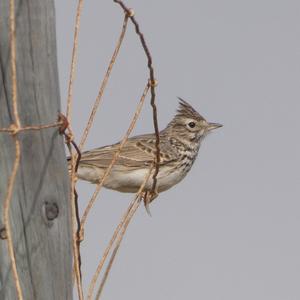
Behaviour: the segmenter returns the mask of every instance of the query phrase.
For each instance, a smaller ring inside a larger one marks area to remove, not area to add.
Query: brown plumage
[[[184,100],[180,99],[179,106],[177,113],[165,129],[160,132],[160,166],[157,178],[157,193],[165,191],[183,179],[190,169],[194,161],[197,156],[201,141],[210,131],[221,126],[220,124],[207,122],[193,107]],[[110,174],[104,183],[104,187],[124,192],[137,192],[155,159],[156,153],[155,140],[156,142],[155,134],[146,134],[132,137],[128,139],[121,151],[120,155],[112,169]],[[86,180],[92,183],[97,183],[102,177],[107,167],[109,166],[114,155],[119,148],[120,143],[93,149],[82,153],[81,159],[79,163],[78,174],[79,179]],[[150,177],[145,187],[146,191],[151,189],[152,185],[152,177]]]

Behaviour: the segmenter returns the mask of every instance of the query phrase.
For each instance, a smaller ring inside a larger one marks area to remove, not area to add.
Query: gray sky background
[[[141,206],[130,226],[104,290],[103,299],[181,300],[186,299],[225,300],[300,300],[300,294],[300,201],[300,146],[299,135],[300,91],[300,1],[261,0],[243,1],[239,0],[163,1],[133,1],[125,1],[135,11],[152,53],[158,81],[157,96],[160,129],[164,127],[172,117],[177,107],[177,95],[187,100],[210,121],[223,123],[224,127],[208,137],[202,145],[197,162],[185,180],[171,190],[161,194],[151,207],[152,219]],[[122,10],[110,1],[89,0],[84,3],[80,36],[78,69],[74,92],[74,117],[73,126],[78,142],[120,31],[123,18]],[[85,149],[101,146],[118,141],[125,132],[148,77],[144,55],[131,25],[129,29]],[[85,289],[115,226],[133,195],[103,190],[95,206],[87,225],[85,239],[82,247],[84,284]],[[62,102],[65,108],[76,1],[56,1],[58,49]],[[153,132],[149,99],[134,133]],[[86,205],[95,186],[80,182],[79,187],[81,207]]]

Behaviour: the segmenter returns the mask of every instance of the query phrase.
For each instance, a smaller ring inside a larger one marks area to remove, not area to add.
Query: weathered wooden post
[[[14,187],[10,211],[10,219],[16,263],[24,298],[26,300],[43,299],[48,300],[72,299],[72,261],[70,207],[68,198],[69,186],[65,157],[63,137],[59,135],[57,127],[35,131],[25,131],[18,134],[21,144],[21,160]],[[55,17],[54,0],[15,0],[16,32],[16,48],[18,103],[20,118],[22,126],[48,124],[56,121],[60,110],[60,102],[56,50]],[[0,0],[0,128],[9,127],[13,119],[12,113],[10,53],[9,34],[9,0]],[[12,136],[7,133],[0,133],[0,228],[3,227],[3,203],[15,156],[15,145]],[[17,298],[7,246],[7,240],[0,238],[0,300],[16,300]]]

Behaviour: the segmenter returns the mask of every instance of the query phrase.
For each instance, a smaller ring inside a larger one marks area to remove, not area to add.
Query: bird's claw
[[[152,216],[150,209],[150,206],[149,206],[152,201],[156,198],[157,198],[158,194],[158,192],[152,192],[146,191],[143,196],[144,205],[147,213],[151,218]]]
[[[147,213],[151,218],[152,216],[150,209],[149,202],[144,201],[145,208]]]

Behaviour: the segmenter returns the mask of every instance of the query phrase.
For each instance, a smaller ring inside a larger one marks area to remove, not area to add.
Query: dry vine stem
[[[94,291],[97,280],[110,251],[112,247],[122,228],[123,228],[121,236],[122,237],[124,236],[125,232],[130,220],[132,217],[137,208],[137,206],[135,209],[135,204],[140,202],[141,194],[150,176],[153,169],[153,166],[151,166],[148,173],[139,189],[139,191],[137,192],[135,197],[130,204],[117,227],[116,228],[110,241],[99,263],[91,281],[89,288],[88,296],[88,300],[90,300]],[[121,242],[122,238],[119,237],[118,240],[116,247],[120,247],[119,246]],[[124,227],[126,223],[128,223],[125,228],[124,232]],[[108,272],[107,271],[106,278],[108,274]],[[112,261],[110,265],[111,267],[112,263]]]

